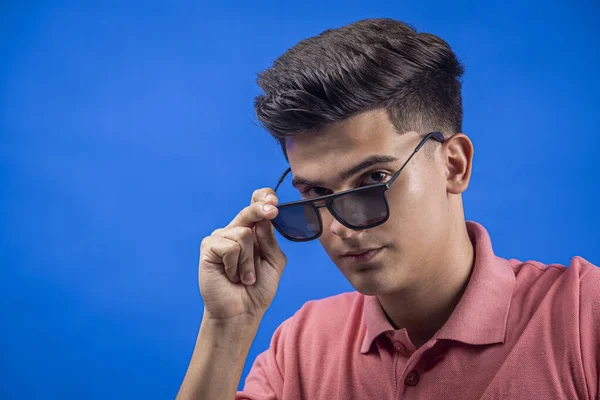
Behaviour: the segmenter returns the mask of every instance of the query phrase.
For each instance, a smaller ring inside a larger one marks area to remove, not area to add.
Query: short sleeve
[[[272,337],[269,348],[257,356],[246,379],[243,390],[236,393],[235,400],[281,400],[283,396],[284,373],[283,369],[285,358],[286,339],[288,338],[292,323],[292,317],[282,323],[276,330]]]
[[[582,358],[585,377],[588,389],[589,398],[594,399],[600,399],[600,268],[588,264],[587,270],[581,278],[580,289],[580,327],[581,349]]]

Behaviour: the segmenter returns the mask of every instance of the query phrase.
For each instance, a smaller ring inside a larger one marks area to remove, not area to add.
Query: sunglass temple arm
[[[274,190],[275,191],[277,191],[278,188],[286,176],[291,170],[291,168],[288,168],[282,175],[277,184]]]

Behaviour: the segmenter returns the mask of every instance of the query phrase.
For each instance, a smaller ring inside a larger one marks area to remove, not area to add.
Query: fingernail
[[[271,194],[269,194],[265,199],[266,201],[271,203],[275,203],[277,200],[276,196],[275,196]]]
[[[244,275],[245,280],[245,284],[246,284],[250,285],[254,283],[255,279],[255,276],[253,272],[249,272]]]
[[[270,204],[265,204],[263,207],[263,211],[268,212],[274,210],[276,207]]]

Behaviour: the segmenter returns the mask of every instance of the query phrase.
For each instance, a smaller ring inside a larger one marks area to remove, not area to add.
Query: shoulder
[[[578,289],[587,275],[590,275],[592,280],[600,273],[600,269],[581,257],[577,256],[572,258],[568,266],[560,264],[544,264],[538,261],[531,260],[523,262],[515,259],[509,260],[509,263],[512,268],[516,278],[517,286],[525,286],[529,289],[543,289],[548,290],[552,287],[559,286],[571,286],[575,289]],[[577,292],[571,294],[579,295],[579,289]]]
[[[278,326],[272,337],[270,347],[267,351],[259,356],[261,363],[265,359],[273,360],[272,365],[277,365],[277,368],[269,368],[269,370],[285,371],[285,374],[295,375],[299,368],[306,372],[317,374],[323,360],[333,357],[347,341],[352,341],[355,336],[360,334],[364,296],[356,292],[349,292],[317,300],[308,301],[294,314]]]
[[[582,326],[582,337],[586,332],[584,330],[587,326],[594,331],[595,338],[600,344],[600,324],[597,322],[600,321],[600,269],[582,258],[576,256],[571,264],[571,268],[579,271],[578,275],[579,281],[579,294],[580,322]]]
[[[573,257],[568,265],[554,264],[547,265],[537,261],[529,261],[523,262],[516,260],[509,261],[516,278],[511,303],[511,309],[519,319],[512,322],[517,326],[524,328],[530,325],[530,320],[536,315],[540,316],[539,322],[545,324],[551,322],[564,326],[563,333],[569,333],[575,336],[580,336],[578,327],[584,312],[593,313],[597,316],[600,311],[600,305],[596,304],[600,301],[600,269],[581,257]]]
[[[308,301],[297,311],[293,317],[293,329],[305,336],[307,335],[312,336],[317,335],[321,336],[340,331],[345,326],[349,324],[358,324],[362,319],[364,296],[357,292],[347,292],[321,299]]]
[[[312,300],[305,303],[297,313],[295,318],[317,320],[331,321],[336,319],[336,315],[341,316],[340,320],[347,320],[348,313],[358,311],[362,313],[362,307],[364,296],[357,292],[348,292],[316,300]]]
[[[352,336],[359,334],[362,324],[364,296],[357,292],[348,292],[320,299],[308,301],[292,316],[282,323],[277,329],[274,335],[275,341],[284,341],[286,346],[292,346],[298,350],[310,348],[314,351],[338,343],[345,332],[353,332]]]
[[[581,277],[582,286],[586,286],[591,283],[595,282],[597,285],[600,278],[600,268],[581,257],[574,257],[571,262],[570,267],[576,270]],[[598,294],[600,295],[600,291]]]
[[[588,388],[589,398],[595,398],[600,395],[600,347],[600,268],[593,265],[582,258],[577,257],[573,259],[570,267],[579,271],[579,292],[578,325],[580,349],[583,368]]]

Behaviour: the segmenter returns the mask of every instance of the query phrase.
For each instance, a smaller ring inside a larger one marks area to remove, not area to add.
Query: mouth
[[[378,254],[379,254],[382,248],[376,248],[374,249],[366,249],[358,250],[346,253],[341,255],[342,260],[351,264],[355,264],[364,263],[371,260]]]

